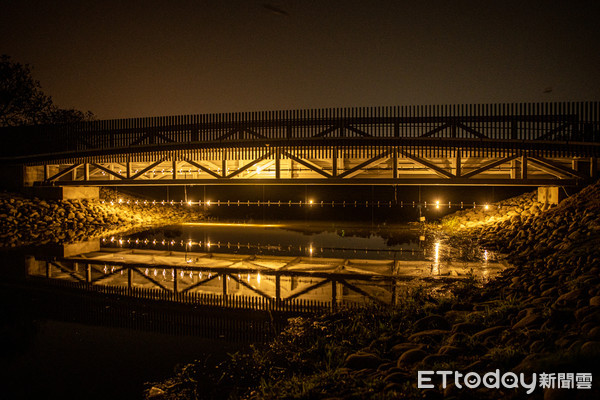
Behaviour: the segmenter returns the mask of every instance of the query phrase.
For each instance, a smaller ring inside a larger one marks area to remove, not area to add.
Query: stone
[[[413,324],[414,332],[418,332],[427,330],[440,329],[445,330],[450,329],[450,325],[448,321],[443,317],[439,315],[431,315],[425,317],[418,320]]]
[[[147,398],[150,399],[158,399],[162,398],[165,393],[165,391],[157,387],[153,386],[148,392],[147,394]]]
[[[400,356],[396,365],[400,368],[407,365],[413,364],[420,361],[426,357],[427,353],[420,349],[413,349],[405,352]]]
[[[584,354],[600,354],[600,341],[586,341],[581,347],[581,352]]]
[[[465,333],[473,333],[478,331],[482,328],[481,324],[474,323],[468,322],[461,322],[463,323],[459,323],[452,326],[452,332]]]
[[[383,360],[377,356],[373,354],[367,353],[355,353],[347,357],[344,364],[347,367],[353,369],[363,369],[367,368],[374,369],[384,362]]]
[[[525,328],[537,327],[541,325],[544,320],[541,316],[535,312],[530,312],[512,326],[513,330]]]
[[[442,336],[449,334],[450,332],[449,330],[434,329],[430,330],[427,330],[415,333],[408,337],[408,341],[419,341],[423,340],[432,341],[436,341],[440,340]]]
[[[508,328],[507,326],[495,326],[480,331],[474,334],[473,337],[480,340],[490,336],[495,336],[502,332]]]
[[[594,341],[600,341],[600,326],[594,326],[596,327],[591,328],[587,334],[588,338]]]
[[[590,297],[589,304],[591,306],[600,306],[600,295],[596,296],[595,296],[591,298]]]
[[[389,351],[396,355],[400,355],[406,351],[409,350],[417,348],[422,348],[422,345],[413,343],[401,343],[394,345]]]
[[[451,356],[455,356],[459,355],[464,351],[460,347],[448,345],[447,345],[440,347],[437,354],[442,355]]]
[[[576,303],[578,299],[582,296],[583,292],[581,289],[576,289],[568,292],[558,297],[554,304],[557,306],[567,306],[567,305]]]

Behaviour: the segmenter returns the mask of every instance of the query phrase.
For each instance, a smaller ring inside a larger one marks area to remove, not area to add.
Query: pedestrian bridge
[[[24,185],[91,186],[300,184],[437,185],[495,185],[562,186],[577,185],[597,176],[597,158],[600,153],[600,102],[579,102],[575,103],[534,103],[320,109],[193,115],[96,121],[70,125],[3,128],[2,136],[10,138],[10,145],[0,151],[3,165],[23,166]]]

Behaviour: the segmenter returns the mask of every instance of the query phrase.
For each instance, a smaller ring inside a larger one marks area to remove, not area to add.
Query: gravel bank
[[[184,204],[164,205],[151,203],[142,199],[117,193],[109,189],[102,189],[100,200],[70,200],[56,201],[25,198],[19,195],[7,193],[0,194],[0,247],[14,247],[18,246],[80,241],[123,232],[141,227],[169,224],[185,221],[198,221],[204,218],[202,211]]]

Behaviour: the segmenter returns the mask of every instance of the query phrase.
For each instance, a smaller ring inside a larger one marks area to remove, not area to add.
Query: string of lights
[[[139,200],[120,199],[116,200],[101,200],[101,203],[133,205],[154,206],[197,206],[204,207],[239,206],[293,207],[291,206],[308,207],[375,207],[426,208],[439,209],[443,207],[452,208],[481,208],[485,210],[490,210],[493,206],[488,203],[464,202],[446,202],[436,201],[432,202],[402,201],[398,202],[392,201],[317,201],[309,199],[308,201],[273,201],[269,200],[265,201],[217,200],[194,201],[154,200],[150,201],[146,200]],[[499,204],[496,208],[500,208]]]
[[[394,249],[368,248],[361,249],[344,247],[316,247],[311,244],[303,246],[274,244],[270,244],[231,242],[212,241],[186,240],[172,240],[149,238],[126,238],[113,236],[109,238],[101,238],[102,243],[106,245],[131,248],[139,247],[170,248],[176,247],[190,251],[204,248],[207,252],[216,249],[234,249],[260,250],[286,252],[295,251],[305,252],[308,254],[328,252],[328,251],[360,253],[364,251],[365,253],[372,252],[388,254],[401,253],[410,253],[411,255],[427,253],[425,249],[404,248]]]

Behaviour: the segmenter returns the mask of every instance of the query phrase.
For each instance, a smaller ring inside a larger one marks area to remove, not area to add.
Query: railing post
[[[276,297],[275,295],[276,308],[280,308],[279,307],[281,303],[281,282],[280,275],[278,274],[275,275]]]
[[[131,295],[132,293],[132,270],[130,266],[127,271],[128,287],[128,294]]]
[[[332,280],[332,294],[331,307],[332,311],[335,311],[337,307],[337,284],[335,280]]]

